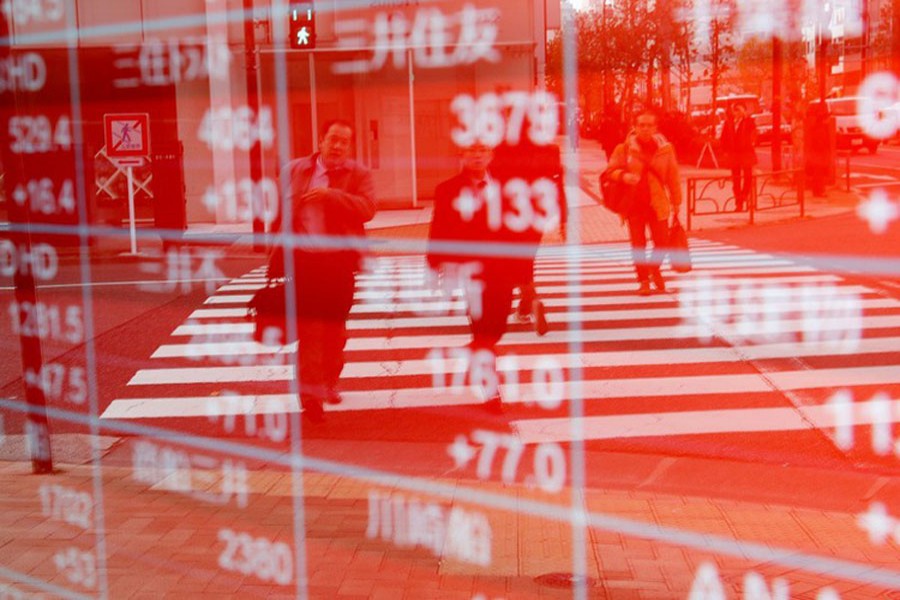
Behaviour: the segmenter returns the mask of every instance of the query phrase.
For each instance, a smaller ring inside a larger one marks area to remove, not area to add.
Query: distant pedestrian
[[[659,268],[665,256],[668,235],[668,219],[671,214],[677,215],[681,204],[681,181],[674,147],[666,138],[657,132],[657,115],[649,110],[644,110],[637,115],[634,130],[623,143],[615,148],[607,169],[612,179],[634,187],[632,203],[626,218],[628,224],[634,264],[639,285],[638,294],[644,296],[651,294],[651,280],[657,292],[666,292],[665,283]],[[650,231],[653,247],[651,255],[647,256],[646,229]]]
[[[809,104],[804,125],[804,158],[807,181],[815,197],[824,197],[826,184],[830,166],[830,149],[831,143],[829,112],[826,103],[820,101]]]
[[[745,107],[741,102],[733,103],[732,109],[727,115],[724,124],[721,137],[721,145],[729,160],[732,173],[732,187],[735,199],[735,212],[741,212],[751,203],[753,180],[753,168],[757,163],[755,147],[757,135],[757,131],[752,117],[748,115]]]
[[[600,126],[599,139],[606,156],[608,162],[616,146],[624,141],[626,134],[625,127],[617,113],[614,109],[608,109],[605,113]]]
[[[298,340],[298,372],[303,416],[312,422],[321,422],[324,418],[323,403],[336,404],[342,401],[336,387],[344,364],[344,349],[347,339],[346,322],[353,303],[356,273],[360,270],[361,252],[356,247],[310,246],[311,240],[302,240],[293,251],[293,273],[285,273],[283,247],[276,247],[270,261],[269,278],[294,276]],[[292,220],[289,227],[282,225],[281,214],[273,225],[273,230],[305,236],[324,236],[326,242],[334,243],[332,236],[361,238],[365,236],[364,223],[372,219],[376,211],[373,180],[369,170],[349,158],[353,137],[353,125],[341,119],[325,123],[319,143],[319,152],[290,162],[286,167],[289,172],[290,186],[287,200],[290,204]]]

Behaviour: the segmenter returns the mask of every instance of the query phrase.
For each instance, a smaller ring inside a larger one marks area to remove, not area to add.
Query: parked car
[[[750,116],[754,121],[757,131],[757,145],[770,144],[774,141],[773,130],[773,114],[770,112],[762,112]],[[792,127],[782,114],[779,139],[782,144],[791,142]]]
[[[836,126],[836,144],[839,149],[855,150],[864,147],[872,154],[876,152],[880,141],[866,134],[861,122],[859,104],[862,97],[842,97],[838,98],[826,99],[825,102],[830,115],[835,118]],[[811,107],[818,105],[819,101],[810,102]]]
[[[888,139],[892,139],[897,142],[900,142],[900,102],[897,102],[889,107],[887,110],[887,114],[892,117],[894,126],[894,132],[893,136]]]
[[[743,105],[747,113],[751,114],[763,111],[762,101],[759,96],[752,94],[729,94],[724,96],[720,96],[716,98],[716,103],[717,107],[725,112],[731,112],[735,104],[739,103]]]

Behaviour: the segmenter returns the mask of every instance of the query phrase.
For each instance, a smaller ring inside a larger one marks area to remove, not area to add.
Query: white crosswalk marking
[[[504,401],[512,405],[546,401],[550,369],[562,374],[562,399],[581,393],[587,410],[581,430],[587,440],[639,436],[721,432],[789,430],[829,425],[821,404],[789,406],[780,394],[857,386],[900,387],[900,302],[877,291],[781,257],[712,242],[692,242],[694,272],[684,275],[668,274],[669,293],[638,298],[627,246],[620,244],[584,248],[580,256],[571,256],[566,248],[545,248],[538,260],[535,277],[553,328],[544,338],[510,316],[510,330],[500,343],[498,365]],[[348,413],[367,410],[468,405],[480,402],[480,396],[466,385],[468,325],[463,299],[428,288],[423,258],[404,256],[372,258],[358,280],[355,304],[348,326],[347,364],[342,375],[344,403],[325,410]],[[272,392],[272,383],[294,379],[296,344],[274,349],[254,343],[246,309],[254,291],[266,284],[262,267],[224,285],[191,314],[151,356],[167,363],[137,370],[128,385],[133,395],[113,401],[102,417],[122,419],[205,416],[210,400],[196,389],[226,391],[244,400],[232,404],[250,412],[270,410],[272,406],[298,407],[289,394]],[[568,417],[513,419],[511,425],[525,443],[566,440]],[[714,410],[679,409],[679,401],[721,395],[728,399]],[[665,398],[659,409],[632,413],[626,400],[636,398]],[[769,393],[778,399],[777,406],[741,406],[742,396]],[[615,414],[591,414],[591,410],[623,399]],[[698,328],[707,325],[712,329],[705,341]],[[577,340],[579,352],[567,349]]]

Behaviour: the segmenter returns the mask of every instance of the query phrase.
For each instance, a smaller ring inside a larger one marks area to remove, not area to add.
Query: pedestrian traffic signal
[[[305,50],[314,49],[316,45],[315,18],[315,12],[314,5],[310,2],[296,3],[290,5],[289,14],[289,48]]]

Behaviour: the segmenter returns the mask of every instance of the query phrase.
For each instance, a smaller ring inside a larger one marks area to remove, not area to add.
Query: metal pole
[[[820,14],[819,19],[819,23],[817,24],[818,36],[816,49],[817,53],[816,57],[817,61],[818,82],[819,102],[824,110],[827,91],[827,52],[828,40],[826,36],[825,27],[821,21],[825,16]]]
[[[15,303],[9,307],[15,311],[11,321],[19,334],[19,339],[25,399],[25,431],[33,474],[53,473],[53,467],[49,423],[43,383],[43,361],[41,339],[37,332],[23,327],[26,317],[24,307],[35,307],[37,303],[33,248],[31,236],[31,219],[30,198],[16,198],[17,194],[10,194],[9,190],[15,190],[20,185],[27,185],[26,155],[30,167],[38,159],[23,153],[10,153],[10,145],[4,142],[0,147],[0,157],[5,167],[5,185],[11,197],[7,201],[8,220],[12,226],[8,238],[15,243],[15,252],[22,257],[33,257],[30,265],[25,261],[13,260],[14,270],[12,275]],[[10,99],[0,103],[0,122],[8,123],[13,115],[20,115],[20,91],[13,87]],[[11,23],[0,10],[0,36],[11,40],[12,28]],[[11,54],[11,44],[0,44],[0,60],[7,60]]]
[[[782,69],[783,65],[782,42],[778,35],[772,37],[773,69],[773,88],[772,109],[772,135],[773,135],[771,147],[772,159],[772,170],[776,172],[782,170],[782,161],[781,124],[782,116],[781,112],[782,102]]]
[[[861,6],[862,30],[860,44],[860,83],[865,80],[867,73],[867,47],[869,40],[869,30],[870,26],[869,17],[869,4],[868,0],[862,0]]]
[[[692,199],[695,193],[694,179],[688,178],[687,183],[686,217],[687,231],[691,231],[692,219],[691,220],[692,212]]]
[[[800,208],[800,216],[801,218],[805,216],[805,175],[803,169],[797,175],[799,183],[798,184],[798,188]]]
[[[23,306],[36,306],[37,299],[34,269],[26,266],[18,266],[13,275],[14,290],[16,313],[15,322],[19,335],[25,392],[27,408],[25,426],[26,439],[32,467],[32,473],[39,474],[53,473],[53,468],[49,423],[44,387],[40,384],[43,380],[44,364],[40,337],[23,329]],[[10,221],[21,226],[22,230],[12,233],[12,239],[20,241],[16,251],[23,256],[32,256],[31,234],[26,228],[30,223],[27,207],[18,208],[15,202],[10,202]],[[9,163],[8,170],[13,166]]]
[[[314,53],[308,52],[308,59],[309,76],[310,88],[311,120],[312,147],[314,152],[318,150],[318,125],[317,102],[316,76],[314,58]]]
[[[601,111],[603,111],[603,116],[605,119],[606,107],[609,100],[607,92],[609,61],[609,54],[606,50],[607,44],[607,33],[606,8],[607,0],[602,0],[601,5],[601,30],[603,38],[603,49],[604,61],[601,74]]]
[[[891,43],[892,67],[894,74],[900,76],[900,1],[894,0],[892,9],[891,22],[891,32],[892,30]]]
[[[128,202],[129,220],[130,246],[130,254],[137,255],[135,211],[134,193],[133,176],[133,167],[129,165],[127,169]]]
[[[852,151],[848,151],[846,155],[845,162],[845,171],[846,191],[850,192],[850,159]]]
[[[753,225],[755,221],[755,212],[757,196],[757,176],[754,172],[751,176],[751,192],[749,200],[748,198],[749,208],[749,221],[750,225]]]
[[[253,5],[252,0],[243,0],[244,37],[245,41],[247,105],[253,115],[259,115],[260,106],[258,80],[257,81],[258,61],[256,50],[254,24],[252,16]],[[251,147],[249,152],[251,189],[251,201],[253,244],[253,249],[256,253],[265,251],[265,246],[260,235],[265,233],[265,224],[262,218],[263,203],[261,198],[262,160],[262,150],[260,142]]]
[[[416,140],[415,114],[414,101],[414,80],[413,59],[412,50],[407,50],[408,74],[408,85],[410,140],[412,179],[412,208],[418,208],[417,195],[417,166],[416,153],[417,149]]]

